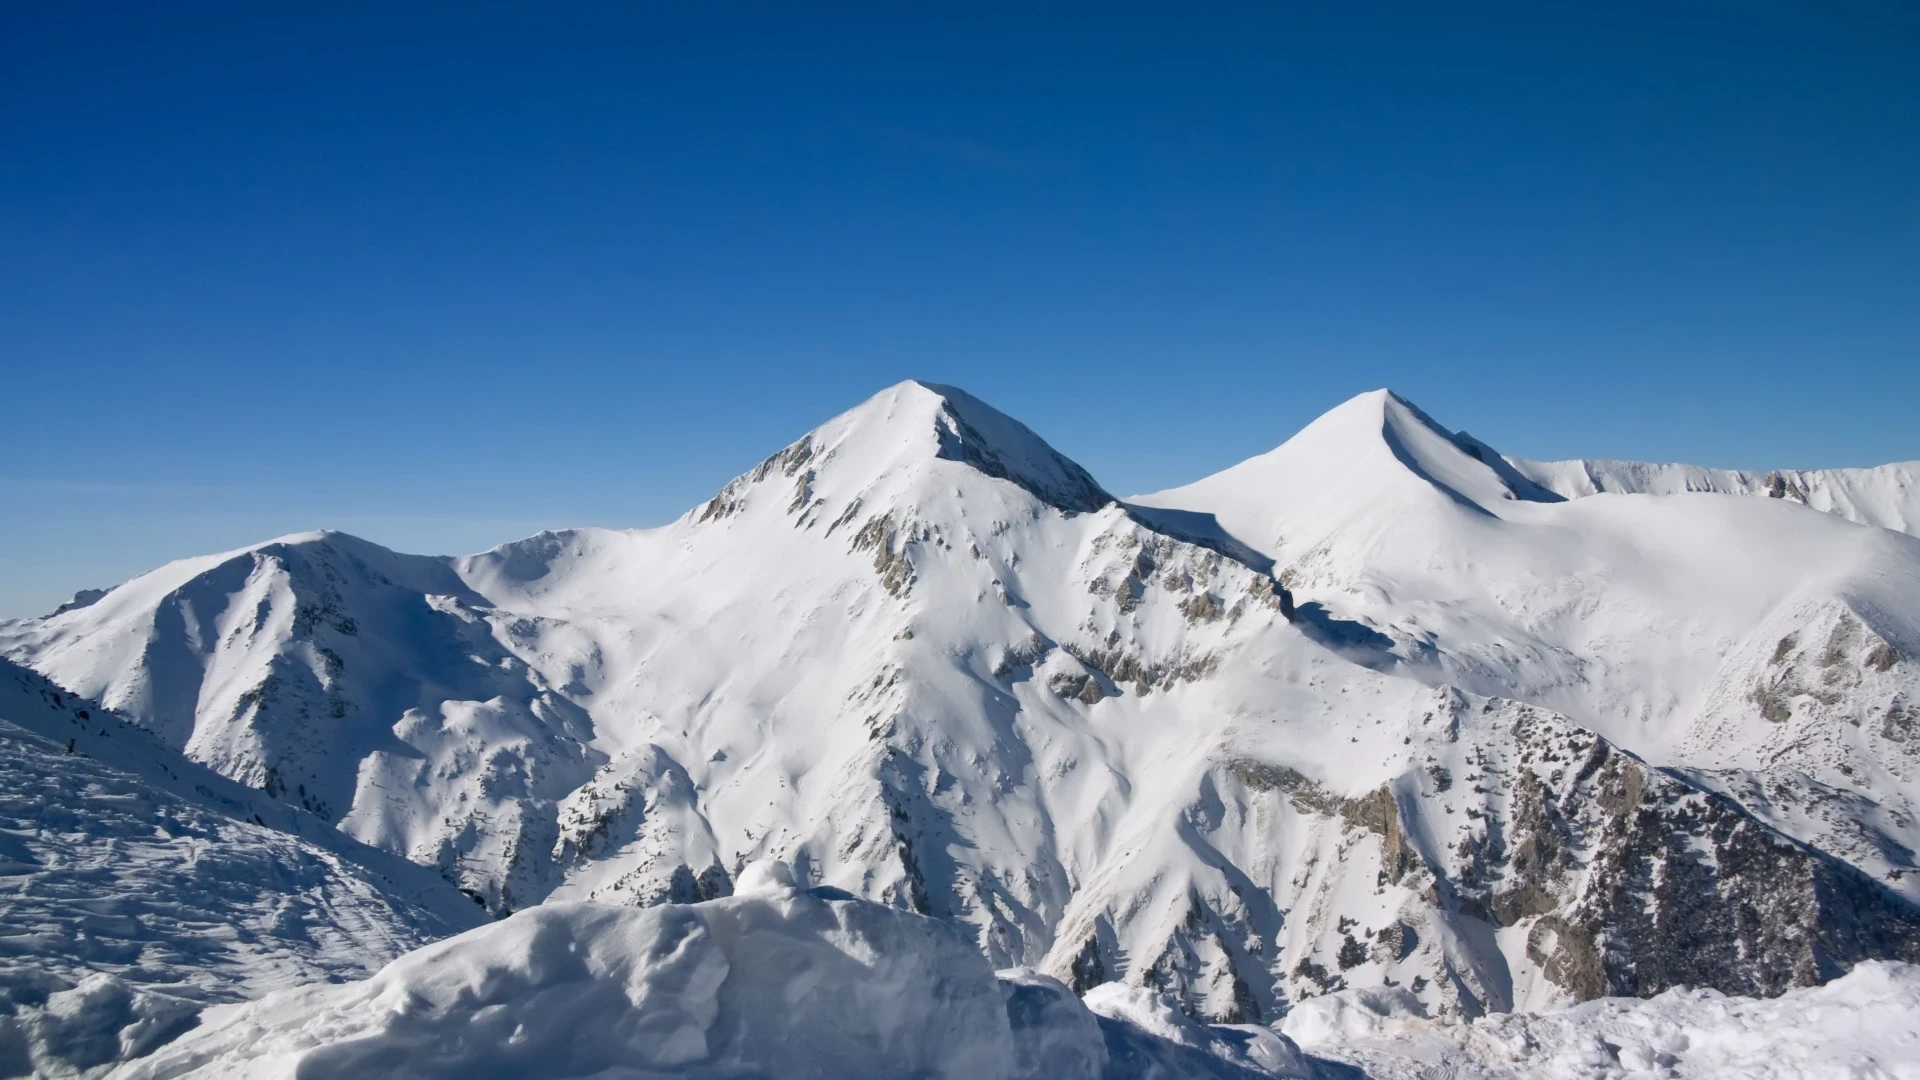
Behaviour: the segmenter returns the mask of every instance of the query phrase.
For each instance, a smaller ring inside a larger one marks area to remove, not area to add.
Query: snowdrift
[[[1609,998],[1546,1014],[1498,1014],[1460,1025],[1433,1024],[1420,1017],[1409,994],[1391,989],[1347,991],[1302,1004],[1286,1021],[1285,1030],[1306,1050],[1364,1070],[1374,1080],[1404,1080],[1440,1076],[1469,1080],[1508,1080],[1650,1076],[1705,1080],[1797,1080],[1920,1077],[1920,966],[1870,961],[1825,986],[1803,988],[1769,1000],[1724,996],[1712,990],[1675,989],[1646,1000]]]
[[[1342,991],[1296,1005],[1282,1028],[1198,1024],[1149,989],[1108,982],[1078,999],[1056,980],[1023,968],[994,974],[959,926],[819,888],[798,890],[783,867],[760,864],[743,876],[744,895],[702,903],[642,909],[554,902],[408,954],[365,981],[282,991],[252,1003],[208,1009],[196,1030],[110,1074],[113,1078],[456,1078],[461,1080],[660,1077],[919,1078],[946,1080],[1251,1080],[1258,1077],[1499,1080],[1657,1076],[1681,1080],[1735,1078],[1920,1077],[1920,966],[1868,961],[1838,980],[1766,1001],[1680,988],[1647,1000],[1608,998],[1553,1012],[1496,1014],[1465,1023],[1436,1022],[1403,986]]]
[[[289,1078],[457,1077],[461,1080],[615,1077],[947,1078],[1251,1077],[1311,1075],[1286,1038],[1262,1028],[1203,1028],[1145,992],[1116,987],[1090,1010],[1055,980],[1022,970],[998,977],[958,926],[824,889],[800,890],[778,869],[744,883],[751,893],[697,904],[636,909],[579,903],[550,903],[409,954],[363,982],[288,990],[245,1005],[209,1009],[197,1030],[112,1075],[131,1078],[212,1077]]]
[[[37,675],[0,659],[0,1075],[67,1076],[143,1053],[182,1031],[200,1008],[329,979],[363,978],[407,951],[480,923],[481,910],[429,870],[356,843],[321,820],[197,765],[92,701],[75,697]]]

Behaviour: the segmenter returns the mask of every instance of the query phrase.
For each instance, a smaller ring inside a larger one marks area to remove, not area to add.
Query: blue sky
[[[1859,465],[1920,456],[1920,8],[1889,4],[904,5],[798,13],[750,6],[345,4],[8,4],[0,7],[0,507],[0,615],[23,615],[167,560],[312,527],[338,527],[412,551],[475,550],[545,526],[660,524],[824,418],[907,376],[958,384],[1019,417],[1119,492],[1176,485],[1267,449],[1347,395],[1384,384],[1511,454],[1615,456],[1746,467]]]

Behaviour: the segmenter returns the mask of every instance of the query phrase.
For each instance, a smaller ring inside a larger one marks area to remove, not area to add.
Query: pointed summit
[[[935,422],[940,458],[969,464],[984,474],[1014,483],[1048,504],[1068,512],[1091,512],[1115,501],[1082,467],[1059,453],[1024,425],[956,387],[912,382],[907,384],[937,396],[942,404]]]
[[[1267,504],[1319,509],[1337,516],[1362,506],[1404,496],[1440,496],[1466,509],[1492,513],[1505,502],[1560,502],[1559,497],[1518,473],[1492,448],[1469,435],[1450,431],[1402,396],[1383,388],[1359,394],[1327,411],[1279,447],[1184,487],[1141,497],[1138,501],[1150,506],[1186,506],[1196,494],[1210,503],[1230,494]]]
[[[1377,390],[1352,400],[1380,399],[1382,437],[1402,464],[1460,501],[1484,508],[1502,501],[1562,502],[1561,498],[1515,471],[1497,451],[1464,431],[1455,432],[1444,427],[1409,400],[1389,390]]]
[[[991,478],[1011,483],[1046,504],[1066,513],[1092,512],[1115,501],[1081,466],[1062,455],[1024,425],[957,387],[907,380],[890,387],[823,424],[734,481],[695,514],[700,521],[729,515],[741,506],[749,488],[777,474],[794,480],[793,506],[796,510],[830,488],[844,497],[872,498],[882,488],[911,483],[936,463],[954,463]]]

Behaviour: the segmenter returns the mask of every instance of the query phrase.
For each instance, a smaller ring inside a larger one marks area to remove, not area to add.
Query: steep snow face
[[[1525,478],[1477,442],[1449,432],[1412,405],[1386,389],[1358,395],[1325,414],[1276,449],[1182,488],[1129,500],[1144,507],[1190,510],[1212,515],[1220,527],[1252,549],[1269,556],[1311,546],[1328,537],[1297,535],[1302,528],[1342,526],[1368,508],[1389,515],[1446,505],[1485,516],[1507,502],[1561,500]]]
[[[1056,982],[1022,971],[998,980],[968,939],[950,924],[827,891],[771,886],[749,896],[640,910],[585,904],[550,904],[404,957],[362,983],[288,991],[248,1005],[208,1012],[199,1030],[114,1074],[123,1077],[456,1077],[468,1080],[616,1075],[639,1077],[947,1078],[981,1080],[1170,1076],[1239,1078],[1307,1076],[1304,1060],[1285,1038],[1261,1029],[1207,1029],[1154,1002],[1128,1002],[1097,1017]]]
[[[1603,493],[1675,494],[1705,492],[1768,497],[1794,502],[1859,523],[1920,535],[1920,462],[1899,462],[1871,468],[1758,472],[1706,468],[1697,466],[1594,459],[1542,462],[1510,457],[1506,462],[1521,475],[1568,499]]]
[[[1903,724],[1845,727],[1833,756],[1782,743],[1757,762],[1759,724],[1823,730],[1907,693],[1912,540],[1766,500],[1596,497],[1565,502],[1391,394],[1356,398],[1272,453],[1187,489],[1123,506],[1023,427],[955,390],[907,382],[808,433],[664,529],[548,532],[467,559],[402,557],[341,534],[312,534],[165,568],[51,618],[0,625],[0,650],[128,707],[136,721],[219,772],[320,812],[351,836],[434,868],[499,914],[545,901],[692,902],[727,896],[744,866],[785,859],[802,880],[954,921],[995,966],[1034,965],[1079,991],[1111,981],[1163,991],[1188,1013],[1229,1021],[1271,1019],[1306,997],[1393,980],[1438,1015],[1693,983],[1769,993],[1834,975],[1861,958],[1908,955],[1920,932],[1884,887],[1820,850],[1832,844],[1868,873],[1898,884],[1914,847]],[[1773,658],[1791,602],[1823,614],[1817,650]],[[1787,705],[1739,711],[1779,663],[1793,672],[1767,692]],[[1648,882],[1670,883],[1650,916]]]
[[[794,480],[792,509],[799,511],[819,499],[811,488],[828,463],[841,491],[882,502],[938,489],[941,479],[969,484],[972,473],[1007,481],[1043,504],[1067,513],[1093,512],[1114,501],[1081,467],[1061,455],[1026,427],[957,388],[910,381],[894,386],[824,425],[733,483],[696,514],[701,521],[724,517],[738,509],[742,494],[776,470]]]
[[[96,703],[73,696],[33,673],[0,660],[0,880],[0,925],[5,932],[0,951],[0,1074],[58,1075],[142,1051],[182,1030],[200,1004],[240,999],[310,982],[364,976],[401,953],[480,922],[480,910],[425,869],[357,844],[315,818],[175,755]]]
[[[1727,996],[1708,990],[1675,989],[1650,1000],[1605,999],[1554,1012],[1501,1014],[1462,1024],[1436,1024],[1422,1017],[1403,991],[1350,991],[1316,1000],[1289,1015],[1284,1028],[1308,1052],[1357,1068],[1376,1080],[1415,1080],[1439,1075],[1469,1080],[1540,1080],[1645,1075],[1690,1080],[1845,1080],[1866,1077],[1920,1078],[1920,968],[1905,964],[1869,963],[1824,986],[1797,990],[1770,1001]]]

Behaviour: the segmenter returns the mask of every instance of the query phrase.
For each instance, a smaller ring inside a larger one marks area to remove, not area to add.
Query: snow
[[[508,925],[579,902],[747,911],[792,891],[823,889],[934,917],[1003,977],[995,990],[1014,1013],[1054,1018],[1011,1028],[1010,1065],[1084,1053],[1089,1034],[1135,1069],[1279,1067],[1264,1024],[1335,992],[1396,987],[1435,1023],[1689,981],[1771,992],[1919,947],[1911,901],[1920,898],[1920,540],[1782,499],[1730,494],[1586,494],[1457,432],[1384,390],[1347,401],[1273,451],[1184,488],[1121,502],[1024,426],[952,387],[905,382],[824,423],[662,529],[550,531],[463,559],[403,555],[337,532],[306,533],[166,566],[49,617],[0,624],[0,653],[125,716],[124,734],[83,739],[77,754],[221,814],[221,847],[303,842],[347,868],[389,867],[367,898],[313,917],[318,924],[405,926],[411,919],[346,913],[417,904],[456,929],[485,913]],[[331,974],[348,979],[441,931],[398,932],[350,969],[332,945],[202,965],[229,1001]],[[1644,915],[1722,909],[1747,936],[1665,960]],[[44,936],[28,952],[62,959],[64,994],[95,973],[130,978]],[[191,839],[141,837],[143,866],[197,865]],[[1780,922],[1811,935],[1777,958],[1753,951]],[[1655,903],[1618,882],[1690,883]],[[1772,870],[1764,891],[1741,868],[1761,856]],[[238,911],[204,925],[253,925]]]
[[[1851,524],[1842,513],[1814,513],[1800,500],[1716,494],[1704,482],[1674,495],[1594,494],[1553,482],[1570,500],[1532,485],[1558,475],[1505,459],[1465,434],[1453,434],[1392,393],[1377,391],[1342,404],[1272,451],[1188,486],[1132,500],[1151,509],[1202,517],[1270,561],[1301,604],[1377,630],[1371,662],[1423,682],[1544,705],[1652,762],[1724,788],[1820,785],[1876,808],[1823,822],[1745,799],[1772,824],[1817,846],[1848,845],[1879,879],[1920,900],[1911,852],[1920,846],[1920,770],[1904,734],[1883,722],[1920,696],[1915,666],[1889,658],[1920,656],[1920,541],[1899,532]],[[1775,656],[1788,639],[1836,644],[1818,655],[1825,668],[1787,671]],[[1890,466],[1878,483],[1882,520],[1894,521],[1905,466]],[[1777,698],[1770,717],[1756,703]]]
[[[1670,495],[1697,492],[1713,492],[1785,499],[1856,522],[1920,535],[1920,462],[1900,462],[1864,469],[1782,470],[1765,473],[1709,468],[1680,464],[1658,464],[1600,459],[1541,462],[1512,458],[1506,460],[1520,474],[1569,499],[1605,492]]]
[[[1102,1019],[1113,1072],[1126,1077],[1236,1075],[1251,1073],[1278,1076],[1308,1077],[1311,1068],[1292,1041],[1268,1028],[1252,1025],[1201,1025],[1176,1009],[1164,996],[1149,989],[1108,982],[1090,990],[1083,999],[1086,1008]]]
[[[0,660],[0,1009],[0,1074],[36,1071],[53,1076],[138,1052],[176,1033],[204,1003],[238,1000],[305,983],[362,976],[403,952],[479,922],[479,909],[429,872],[354,842],[311,817],[172,754],[95,703],[65,694],[39,676]]]
[[[1561,1011],[1497,1014],[1463,1024],[1432,1021],[1405,988],[1342,991],[1298,1005],[1280,1028],[1198,1024],[1149,990],[1113,983],[1093,988],[1081,1003],[1058,982],[1026,969],[994,973],[955,925],[823,890],[780,885],[777,871],[761,875],[752,896],[640,909],[553,902],[411,953],[362,982],[284,990],[257,1001],[207,1009],[194,1029],[111,1073],[127,1080],[191,1077],[458,1077],[467,1080],[585,1077],[914,1077],[1146,1080],[1364,1075],[1374,1080],[1665,1077],[1680,1079],[1920,1076],[1920,967],[1869,962],[1829,984],[1762,1001],[1678,988],[1649,1000],[1605,998]]]
[[[1468,1024],[1437,1024],[1422,1018],[1406,996],[1351,990],[1303,1004],[1286,1020],[1283,1030],[1312,1055],[1354,1066],[1375,1080],[1414,1080],[1442,1076],[1465,1080],[1604,1080],[1640,1076],[1698,1080],[1865,1080],[1905,1080],[1920,1076],[1920,966],[1870,962],[1823,986],[1797,990],[1770,1000],[1730,997],[1708,990],[1675,989],[1648,1000],[1608,998],[1544,1014],[1511,1013],[1485,1017]]]
[[[616,1077],[950,1078],[954,1080],[1122,1076],[1305,1076],[1303,1061],[1284,1038],[1270,1031],[1211,1033],[1161,1005],[1150,1029],[1129,1022],[1150,1004],[1109,1010],[1097,1018],[1054,981],[1023,971],[999,979],[956,926],[822,889],[805,891],[777,884],[773,874],[751,896],[642,909],[555,902],[417,951],[359,983],[285,991],[252,1003],[208,1010],[198,1029],[113,1074],[118,1077],[456,1077],[462,1080]],[[1138,1069],[1109,1070],[1108,1045],[1117,1046]]]

